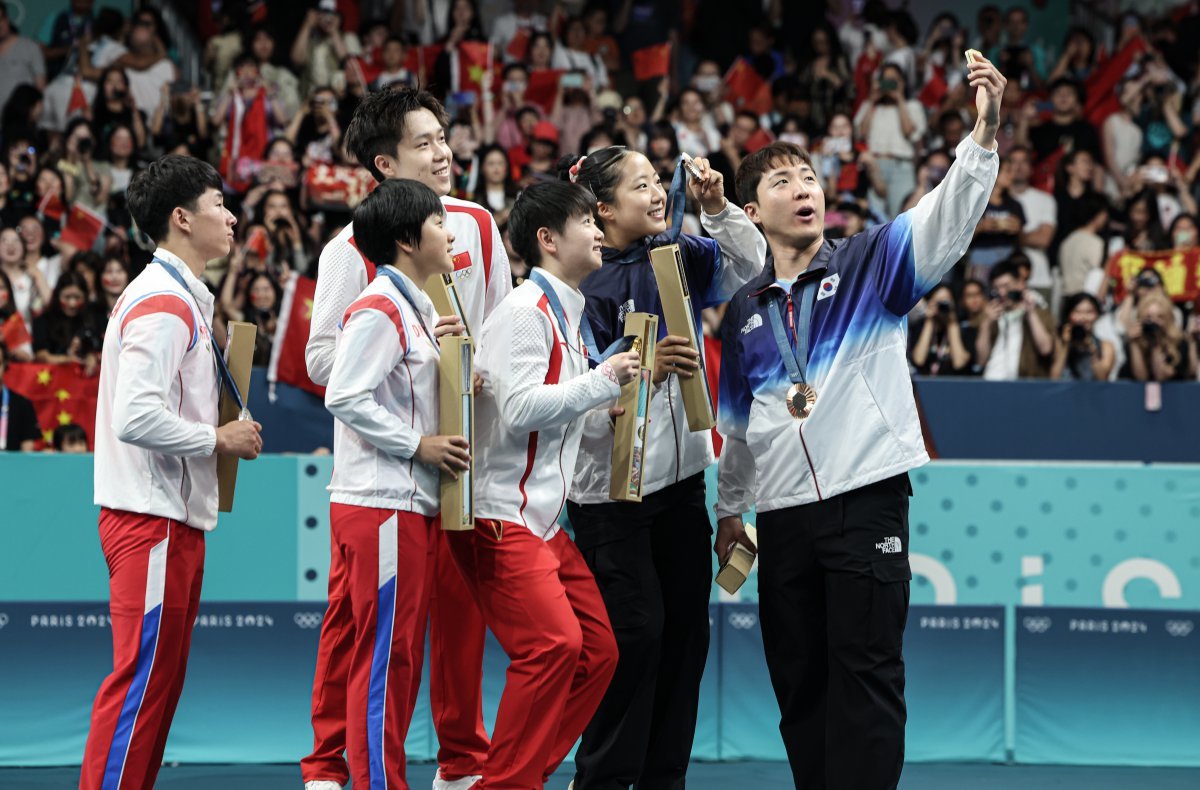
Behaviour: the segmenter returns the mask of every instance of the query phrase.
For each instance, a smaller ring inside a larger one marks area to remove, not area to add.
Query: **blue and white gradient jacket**
[[[730,203],[714,216],[702,213],[701,223],[712,239],[682,234],[678,239],[693,299],[699,308],[725,303],[736,290],[760,273],[768,250],[764,236],[740,208]],[[639,241],[624,250],[604,249],[604,266],[584,279],[581,288],[586,297],[586,310],[598,347],[602,350],[623,333],[625,315],[632,311],[658,314],[660,339],[668,334],[657,285],[649,257],[649,249],[671,243],[667,233]],[[655,391],[650,405],[650,424],[643,475],[643,495],[651,494],[701,472],[715,461],[710,431],[689,432],[677,375],[671,374]],[[581,505],[609,502],[613,435],[607,413],[595,412],[587,415],[569,499]]]
[[[828,241],[790,290],[797,302],[805,282],[820,278],[811,324],[806,378],[819,394],[809,418],[798,422],[788,412],[785,399],[791,383],[773,335],[766,304],[777,298],[785,315],[788,293],[777,283],[773,264],[733,296],[724,320],[717,426],[725,441],[719,464],[717,517],[744,515],[753,503],[759,513],[829,499],[927,463],[906,357],[908,312],[964,254],[983,213],[998,173],[999,157],[967,138],[957,147],[957,159],[940,185],[892,222],[844,239]]]

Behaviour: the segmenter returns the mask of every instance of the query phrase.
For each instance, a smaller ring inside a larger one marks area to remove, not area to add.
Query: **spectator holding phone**
[[[1101,305],[1095,297],[1087,293],[1076,293],[1065,300],[1062,310],[1064,317],[1061,325],[1050,374],[1052,380],[1107,381],[1114,369],[1116,353],[1112,343],[1096,335],[1096,324],[1101,315]]]
[[[64,157],[58,161],[57,168],[64,175],[65,201],[70,204],[77,203],[94,211],[103,211],[109,189],[95,165],[95,139],[89,121],[84,118],[75,118],[68,124],[64,137]]]
[[[983,370],[983,379],[995,381],[1009,381],[1021,378],[1049,378],[1055,347],[1053,318],[1046,309],[1038,305],[1034,292],[1024,287],[1015,265],[1007,261],[994,265],[989,274],[990,292],[977,342],[977,359]]]
[[[559,46],[554,51],[552,58],[552,67],[569,72],[578,71],[590,77],[591,83],[597,91],[608,87],[609,81],[608,72],[601,58],[587,51],[586,46],[587,36],[586,25],[581,17],[572,17],[566,20]]]
[[[855,125],[859,136],[866,141],[867,148],[877,160],[882,180],[887,186],[883,201],[888,218],[898,215],[905,198],[911,193],[916,185],[914,162],[916,155],[916,146],[926,132],[926,121],[924,109],[920,102],[908,96],[908,85],[902,68],[888,62],[879,71],[873,81],[870,94],[860,107],[855,117]]]
[[[1174,313],[1173,305],[1165,295],[1151,293],[1139,301],[1134,320],[1127,326],[1126,365],[1121,377],[1142,381],[1174,381],[1195,379],[1197,375],[1197,347],[1193,338],[1184,333]]]
[[[926,313],[924,317],[917,319],[910,325],[909,334],[911,339],[910,360],[917,374],[928,376],[966,375],[973,373],[977,329],[960,323],[953,292],[948,286],[943,285],[936,288],[926,299]]]
[[[342,31],[342,18],[336,0],[319,0],[315,8],[309,10],[291,48],[290,55],[293,65],[301,71],[300,95],[307,95],[315,88],[343,88],[346,80],[341,66],[348,57],[360,55],[363,49],[356,34]]]

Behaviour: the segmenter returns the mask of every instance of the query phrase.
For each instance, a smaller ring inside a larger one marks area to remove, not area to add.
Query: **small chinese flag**
[[[482,92],[485,77],[490,70],[490,58],[491,46],[488,42],[468,41],[462,41],[457,45],[455,53],[456,68],[452,75],[455,91],[470,91],[478,94]]]
[[[79,250],[88,250],[92,248],[106,224],[102,216],[89,208],[77,203],[72,206],[60,235],[60,241],[70,245]]]
[[[526,57],[529,41],[531,37],[531,30],[527,27],[523,27],[518,29],[516,33],[507,46],[505,52],[512,59],[518,61],[524,61]]]
[[[67,110],[67,118],[77,114],[86,114],[88,107],[88,102],[82,87],[81,79],[77,76],[74,82]]]
[[[766,129],[760,127],[745,141],[744,148],[747,154],[753,154],[775,140],[774,136]]]
[[[552,112],[560,81],[563,71],[554,69],[544,69],[530,72],[524,97],[527,104],[537,104],[547,115]]]
[[[666,76],[669,72],[671,53],[671,45],[670,41],[636,50],[631,55],[635,79],[639,81],[644,81]]]
[[[316,284],[315,280],[295,274],[285,286],[272,353],[268,368],[268,381],[279,382],[303,389],[319,397],[324,398],[325,388],[316,384],[309,378],[305,358],[305,348],[309,337]]]
[[[65,211],[65,207],[59,194],[57,193],[47,193],[40,202],[38,207],[37,212],[42,217],[57,221],[60,221]]]
[[[739,58],[733,64],[725,76],[726,98],[737,109],[745,109],[757,113],[765,113],[770,111],[772,105],[770,89],[770,85],[745,59]]]

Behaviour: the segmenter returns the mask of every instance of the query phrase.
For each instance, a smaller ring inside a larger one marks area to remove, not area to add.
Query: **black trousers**
[[[711,527],[706,507],[703,475],[697,475],[645,497],[641,503],[569,504],[569,516],[585,560],[595,575],[619,646],[619,662],[608,690],[585,731],[576,756],[575,790],[623,790],[633,785],[643,790],[683,789],[695,731],[699,690],[709,643],[708,601],[712,582]]]
[[[805,790],[889,790],[897,787],[903,766],[905,713],[902,641],[909,601],[908,510],[911,487],[906,473],[821,502],[757,514],[760,618],[768,670],[781,712],[780,728],[796,787]]]

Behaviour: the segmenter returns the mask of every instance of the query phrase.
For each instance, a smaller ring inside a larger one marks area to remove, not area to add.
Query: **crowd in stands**
[[[1200,10],[1195,2],[1154,3],[1154,17],[1130,8],[1118,18],[1078,17],[1061,40],[1048,41],[1032,28],[1026,5],[982,7],[972,20],[942,12],[922,31],[910,13],[876,0],[821,3],[623,0],[322,0],[312,5],[242,1],[179,6],[203,49],[199,84],[183,80],[181,49],[156,9],[143,5],[130,15],[74,0],[41,34],[18,30],[0,3],[0,331],[5,361],[75,362],[94,375],[109,311],[153,251],[130,221],[124,195],[132,173],[161,154],[183,151],[218,165],[238,219],[236,252],[208,269],[219,307],[213,332],[220,343],[226,320],[255,321],[261,332],[254,363],[267,365],[286,287],[293,276],[315,277],[319,250],[339,231],[372,181],[341,147],[342,134],[363,95],[395,83],[426,86],[448,107],[456,194],[492,209],[502,230],[518,190],[539,178],[554,178],[559,158],[617,144],[644,151],[669,183],[680,152],[710,158],[734,200],[734,174],[742,158],[773,139],[795,141],[812,151],[824,185],[827,236],[847,235],[887,222],[939,185],[974,120],[975,102],[964,82],[964,50],[979,49],[1008,77],[999,141],[1002,173],[964,261],[912,314],[909,338],[912,370],[924,376],[1158,381],[1196,379],[1200,322],[1190,300],[1200,285],[1200,68]],[[689,206],[685,230],[702,234],[696,206]],[[1115,278],[1108,263],[1123,252],[1133,256]],[[528,272],[505,239],[516,279]],[[722,314],[708,310],[705,329],[714,337]]]

